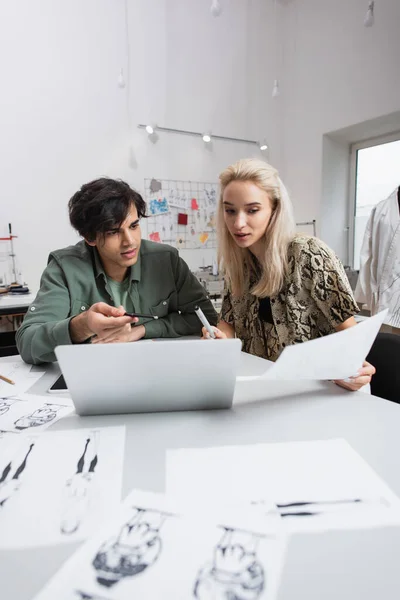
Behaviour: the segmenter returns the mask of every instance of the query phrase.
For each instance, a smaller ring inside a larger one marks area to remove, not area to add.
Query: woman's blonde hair
[[[264,235],[264,253],[260,264],[262,272],[258,282],[249,292],[259,297],[268,297],[276,295],[282,288],[288,265],[288,246],[296,234],[291,202],[285,187],[279,178],[277,170],[269,164],[257,159],[242,159],[225,169],[220,175],[220,195],[217,216],[217,229],[219,241],[218,258],[220,267],[234,296],[242,295],[248,283],[249,270],[256,268],[256,262],[251,252],[247,249],[242,249],[237,245],[229,232],[224,219],[223,195],[227,185],[233,181],[251,181],[267,193],[272,203],[272,215]]]

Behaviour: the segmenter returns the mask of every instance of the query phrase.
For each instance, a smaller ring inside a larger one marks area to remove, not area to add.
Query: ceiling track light
[[[374,0],[370,0],[366,14],[364,20],[364,26],[367,27],[372,27],[374,24],[374,4],[375,4]]]
[[[278,97],[280,94],[279,80],[275,78],[272,93],[272,97]]]
[[[263,141],[259,143],[259,148],[261,151],[265,151],[268,150],[268,145],[264,139]]]
[[[154,125],[138,124],[138,128],[145,129],[150,136],[153,136],[148,132],[151,130],[158,135],[160,133],[170,133],[203,138],[204,143],[208,144],[212,141],[216,140],[220,140],[232,142],[237,142],[255,145],[260,149],[260,145],[259,141],[242,138],[226,136],[211,134],[211,132],[204,132],[204,133],[187,130],[172,128],[165,127],[158,125]]]

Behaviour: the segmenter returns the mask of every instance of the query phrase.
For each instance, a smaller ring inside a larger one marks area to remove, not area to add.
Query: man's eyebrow
[[[112,228],[105,230],[108,232],[118,232],[120,229],[120,227],[112,227]],[[131,222],[129,226],[131,227],[131,226],[139,224],[140,219],[136,219],[135,221]]]

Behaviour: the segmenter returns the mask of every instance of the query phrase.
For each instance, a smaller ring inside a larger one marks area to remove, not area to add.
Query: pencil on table
[[[0,375],[0,379],[6,382],[7,383],[14,385],[15,385],[15,382],[12,380],[2,375]]]

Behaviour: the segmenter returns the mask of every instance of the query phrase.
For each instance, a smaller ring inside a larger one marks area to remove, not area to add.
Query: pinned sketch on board
[[[57,403],[53,402],[46,402],[44,397],[26,394],[21,394],[19,397],[10,399],[0,399],[0,430],[4,432],[17,433],[21,433],[30,430],[40,431],[45,429],[60,419],[73,412],[72,403],[70,399],[57,399]]]
[[[164,197],[162,198],[154,198],[149,201],[149,214],[152,215],[161,215],[169,212],[169,207],[167,199]]]
[[[229,522],[219,522],[209,518],[200,510],[196,513],[183,513],[176,504],[172,503],[163,495],[134,491],[125,500],[118,514],[79,549],[76,553],[56,574],[34,600],[72,599],[83,600],[129,600],[139,598],[186,600],[190,599],[209,600],[231,598],[244,598],[248,600],[275,600],[278,591],[286,544],[285,538],[247,518],[232,515],[228,516]]]
[[[14,382],[13,385],[1,379],[0,380],[0,398],[16,396],[27,391],[30,387],[44,375],[44,371],[40,372],[32,371],[32,365],[25,364],[22,359],[11,362],[2,361],[1,368],[1,375]]]
[[[188,210],[188,197],[186,192],[182,190],[177,187],[173,188],[169,188],[169,205],[174,208],[181,210]]]
[[[159,180],[154,179],[145,179],[145,198],[148,208],[149,218],[147,219],[148,237],[153,241],[167,243],[175,247],[185,249],[216,248],[217,244],[216,235],[216,216],[218,192],[218,185],[214,183],[208,183],[185,181]]]
[[[166,489],[169,496],[191,506],[201,506],[203,512],[225,511],[233,506],[250,508],[265,518],[265,522],[290,532],[336,529],[350,529],[400,524],[400,500],[345,440],[336,439],[307,442],[298,442],[219,447],[202,449],[196,448],[167,451]]]
[[[156,194],[162,190],[162,186],[161,182],[155,179],[151,179],[150,181],[149,188],[152,195]]]
[[[52,432],[47,432],[33,439],[28,436],[13,436],[0,441],[0,491],[4,502],[0,514],[0,548],[8,549],[66,543],[84,539],[91,534],[118,509],[121,497],[125,431],[125,427],[112,427],[92,430],[83,429]]]

